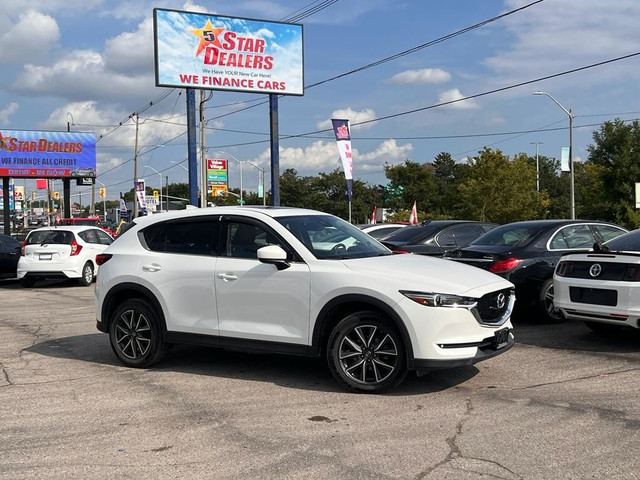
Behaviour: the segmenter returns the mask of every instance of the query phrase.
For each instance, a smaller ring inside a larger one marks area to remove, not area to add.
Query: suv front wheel
[[[329,367],[334,377],[342,384],[355,391],[362,392],[380,392],[391,389],[399,385],[407,374],[405,352],[404,346],[400,335],[387,319],[376,312],[370,311],[362,311],[347,316],[338,323],[330,335],[327,347],[327,358]]]
[[[166,345],[163,341],[159,318],[155,311],[146,301],[138,299],[131,299],[123,302],[115,311],[110,320],[109,335],[112,348],[119,360],[127,366],[141,368],[150,366],[160,361],[166,353]]]

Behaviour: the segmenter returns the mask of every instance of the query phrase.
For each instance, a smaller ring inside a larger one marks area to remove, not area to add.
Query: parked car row
[[[147,367],[161,361],[169,344],[183,343],[324,357],[337,382],[354,391],[379,392],[395,388],[410,370],[421,374],[431,369],[470,365],[505,352],[514,344],[510,317],[515,306],[535,304],[548,319],[570,318],[588,321],[590,326],[638,326],[639,312],[633,299],[633,282],[640,282],[640,252],[640,234],[606,222],[573,220],[538,220],[500,225],[467,221],[434,221],[415,226],[401,226],[378,242],[366,232],[334,216],[301,208],[215,207],[140,218],[129,224],[116,241],[100,228],[89,226],[55,226],[29,232],[17,264],[18,277],[27,288],[42,278],[78,278],[82,285],[90,285],[100,268],[96,286],[97,328],[108,334],[113,351],[120,361],[129,367]]]

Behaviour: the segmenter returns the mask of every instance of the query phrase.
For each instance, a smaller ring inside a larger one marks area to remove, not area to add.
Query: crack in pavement
[[[611,376],[623,373],[627,373],[631,372],[640,371],[640,368],[630,368],[628,369],[615,371],[588,375],[579,377],[575,377],[570,379],[542,383],[516,388],[510,389],[510,391],[515,391],[531,389],[546,386],[556,385],[570,383],[577,381],[589,379],[598,378],[604,376]]]
[[[465,456],[462,452],[457,444],[458,437],[463,434],[464,425],[472,416],[474,408],[473,401],[479,390],[472,390],[470,395],[466,398],[466,408],[460,420],[456,425],[454,434],[450,437],[446,438],[446,442],[449,447],[449,452],[443,459],[434,465],[428,468],[417,476],[415,480],[424,479],[440,467],[447,465],[458,459],[481,462],[495,466],[511,474],[511,477],[498,476],[487,472],[482,472],[483,475],[504,479],[510,479],[514,478],[522,479],[523,477],[497,462],[497,461],[475,457]],[[468,472],[473,473],[475,470],[467,470],[460,467],[449,467]]]

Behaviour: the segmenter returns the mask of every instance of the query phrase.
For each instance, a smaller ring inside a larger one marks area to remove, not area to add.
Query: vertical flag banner
[[[375,205],[374,207],[371,219],[371,224],[375,225],[376,223],[377,225],[377,208]]]
[[[410,214],[410,216],[409,221],[410,225],[417,225],[418,223],[418,219],[416,202],[415,200]]]
[[[145,184],[144,180],[139,180],[134,182],[135,190],[138,203],[140,210],[140,215],[146,215],[146,211],[145,188]]]
[[[570,151],[569,147],[562,147],[561,150],[561,171],[564,172],[570,172],[571,168],[570,167],[570,159],[569,157]]]
[[[120,219],[124,220],[128,220],[128,212],[124,198],[122,194],[120,192],[119,211],[120,215]]]
[[[332,124],[338,148],[342,162],[347,185],[347,198],[350,203],[352,199],[352,180],[353,168],[351,144],[349,125],[349,120],[345,119],[332,119]]]

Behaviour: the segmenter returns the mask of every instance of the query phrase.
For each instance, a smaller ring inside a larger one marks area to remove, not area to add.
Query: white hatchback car
[[[340,384],[356,391],[375,392],[391,389],[400,383],[409,369],[422,373],[432,369],[469,365],[505,352],[514,344],[510,317],[515,300],[511,282],[478,268],[439,259],[409,255],[396,255],[356,227],[332,215],[305,209],[278,207],[213,207],[142,217],[97,258],[100,270],[95,289],[97,329],[108,334],[114,354],[128,367],[147,367],[161,360],[168,344],[185,343],[240,349],[325,357],[333,374]]]
[[[98,268],[95,259],[97,254],[101,253],[113,242],[113,238],[101,228],[89,226],[58,226],[56,227],[46,227],[33,230],[26,237],[18,263],[17,276],[24,287],[33,287],[36,281],[49,278],[62,278],[77,279],[81,285],[90,286],[97,274]]]

